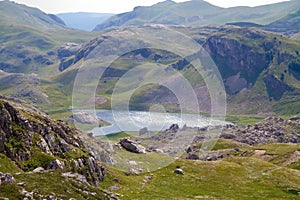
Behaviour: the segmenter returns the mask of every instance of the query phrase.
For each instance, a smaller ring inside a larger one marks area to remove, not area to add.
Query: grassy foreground
[[[107,189],[114,185],[120,187],[120,190],[114,191],[120,193],[123,199],[299,199],[300,185],[300,172],[296,170],[277,166],[273,164],[254,158],[231,158],[220,161],[210,162],[178,160],[166,168],[148,174],[138,175],[127,175],[123,172],[109,169],[107,178],[100,186]],[[179,166],[184,170],[184,175],[177,175],[172,172]],[[117,176],[118,182],[113,181]]]
[[[300,144],[270,144],[254,146],[253,147],[225,140],[219,140],[214,150],[218,150],[236,148],[240,148],[242,152],[247,152],[246,157],[238,156],[210,162],[202,161],[196,161],[181,159],[176,160],[168,166],[159,170],[137,175],[107,167],[107,174],[105,179],[98,188],[85,184],[72,178],[61,177],[62,171],[50,171],[43,173],[24,173],[12,162],[4,155],[0,155],[0,171],[12,173],[16,179],[15,183],[11,185],[3,184],[0,187],[0,198],[19,199],[25,198],[19,193],[23,188],[28,191],[35,191],[39,194],[48,195],[54,195],[62,199],[101,199],[105,198],[102,191],[107,190],[120,195],[120,199],[150,199],[240,199],[300,199],[300,180],[299,161],[292,163],[287,163],[295,152],[300,151]],[[172,172],[179,167],[184,170],[184,175],[179,175]],[[17,186],[21,181],[26,183],[25,187]],[[264,155],[255,153],[265,151]]]
[[[120,194],[122,199],[192,199],[266,199],[300,199],[300,181],[299,160],[293,163],[289,162],[295,153],[300,151],[300,144],[270,144],[254,146],[250,146],[228,140],[220,139],[213,150],[222,150],[236,148],[241,149],[241,154],[233,157],[211,162],[180,159],[176,160],[168,166],[159,170],[137,175],[119,171],[112,168],[108,168],[106,180],[99,187]],[[179,175],[172,172],[179,167],[184,170],[184,175]],[[259,154],[262,150],[265,154]]]

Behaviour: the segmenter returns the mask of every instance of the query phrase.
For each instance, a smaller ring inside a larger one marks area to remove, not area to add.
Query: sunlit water
[[[224,123],[223,121],[215,120],[204,116],[193,114],[187,114],[165,113],[150,112],[132,111],[122,111],[102,110],[98,110],[96,113],[99,118],[108,122],[112,125],[108,126],[94,128],[91,132],[96,136],[105,135],[122,132],[134,132],[138,131],[143,128],[147,127],[148,131],[160,131],[164,130],[168,128],[173,124],[178,124],[180,128],[185,125],[188,127],[202,127],[219,125],[223,125]]]

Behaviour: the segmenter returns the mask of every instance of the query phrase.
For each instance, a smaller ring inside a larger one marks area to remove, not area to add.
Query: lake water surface
[[[180,128],[185,125],[189,127],[205,127],[211,125],[221,125],[225,123],[217,120],[211,120],[211,118],[199,115],[193,114],[166,113],[149,112],[135,111],[121,111],[103,110],[99,110],[95,112],[99,118],[108,122],[112,124],[110,126],[100,127],[94,128],[91,132],[96,136],[105,135],[122,132],[134,132],[138,131],[143,128],[147,127],[148,131],[162,131],[168,128],[173,124],[178,124]]]

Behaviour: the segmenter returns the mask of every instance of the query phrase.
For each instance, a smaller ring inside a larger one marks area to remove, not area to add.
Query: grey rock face
[[[11,174],[7,173],[5,174],[0,172],[0,186],[2,182],[3,183],[7,183],[10,184],[14,182],[15,180],[13,176]]]
[[[85,146],[81,138],[82,133],[74,128],[70,127],[65,123],[61,121],[56,121],[50,118],[45,114],[41,112],[30,104],[25,103],[25,102],[12,99],[8,99],[4,98],[0,98],[0,153],[4,154],[9,158],[17,163],[29,160],[33,157],[31,149],[33,148],[43,155],[53,157],[48,166],[36,166],[39,167],[43,167],[47,169],[69,169],[85,175],[89,182],[96,184],[103,180],[105,171],[104,167],[97,163],[97,162],[90,152]],[[65,163],[69,163],[74,162],[76,167],[70,169],[71,165]],[[74,156],[73,162],[69,157],[70,154]],[[26,171],[30,170],[23,166],[22,169]],[[78,152],[78,151],[82,152],[77,156]]]
[[[239,92],[245,88],[251,87],[255,82],[258,76],[268,65],[265,54],[254,52],[250,46],[240,44],[237,40],[225,38],[217,36],[214,36],[209,38],[203,46],[206,51],[211,55],[213,59],[219,67],[220,72],[225,81],[226,91],[229,94],[234,94]],[[247,78],[242,78],[241,74],[247,74]],[[252,36],[250,37],[264,37],[264,35]],[[233,72],[229,74],[228,71]]]
[[[46,168],[49,169],[56,169],[54,170],[59,169],[61,170],[65,168],[65,164],[62,162],[56,159],[56,160],[51,161],[48,167]]]
[[[69,67],[74,63],[74,58],[75,60],[74,56],[70,56],[72,57],[62,58],[62,59],[59,65],[59,69],[61,72],[68,68]]]
[[[192,160],[196,160],[200,159],[199,155],[192,153],[188,153],[186,157],[186,159]]]

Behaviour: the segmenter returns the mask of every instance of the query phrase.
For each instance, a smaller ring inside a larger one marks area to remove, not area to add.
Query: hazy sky
[[[30,6],[37,7],[44,11],[44,12],[51,13],[74,12],[84,11],[85,12],[113,13],[118,13],[130,11],[136,6],[149,6],[164,0],[13,0],[18,3],[22,3]],[[206,0],[206,1],[218,6],[222,7],[245,6],[255,6],[274,3],[284,1],[286,0]],[[186,0],[174,0],[178,2],[188,1]]]

